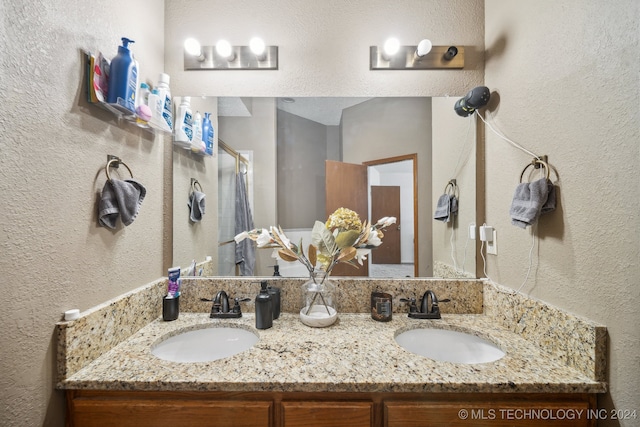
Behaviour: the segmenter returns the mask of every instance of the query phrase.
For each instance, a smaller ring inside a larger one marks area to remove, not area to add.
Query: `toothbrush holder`
[[[179,295],[172,298],[170,298],[167,296],[163,297],[163,305],[162,316],[164,321],[172,321],[177,319],[179,315]]]

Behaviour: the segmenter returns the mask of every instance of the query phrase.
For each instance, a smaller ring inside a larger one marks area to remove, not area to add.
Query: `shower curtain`
[[[236,235],[244,231],[252,230],[254,227],[252,215],[247,193],[247,187],[245,179],[245,173],[239,171],[236,175],[235,221],[235,231]],[[255,243],[250,239],[246,239],[239,243],[236,243],[235,252],[235,262],[238,268],[240,276],[252,276],[255,265]]]

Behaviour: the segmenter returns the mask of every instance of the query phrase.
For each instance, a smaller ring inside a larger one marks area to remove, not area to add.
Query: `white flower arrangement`
[[[249,231],[245,231],[235,236],[234,240],[238,243],[247,238],[255,241],[258,248],[275,248],[279,257],[283,260],[290,262],[299,261],[307,268],[312,278],[318,263],[319,269],[325,272],[325,277],[329,275],[332,269],[339,263],[347,263],[357,268],[357,264],[362,265],[371,249],[381,245],[384,235],[382,231],[396,222],[396,217],[383,217],[374,224],[361,221],[357,213],[349,209],[339,208],[327,219],[326,224],[316,220],[312,230],[312,241],[308,246],[306,254],[301,240],[298,245],[291,242],[280,227],[258,228]]]

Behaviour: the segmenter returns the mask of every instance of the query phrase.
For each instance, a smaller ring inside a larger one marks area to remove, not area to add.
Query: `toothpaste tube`
[[[173,267],[168,269],[168,287],[167,298],[174,298],[180,295],[180,284],[181,286],[180,271],[181,271],[180,267]]]

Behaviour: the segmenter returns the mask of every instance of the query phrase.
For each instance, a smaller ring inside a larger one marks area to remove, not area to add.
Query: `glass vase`
[[[300,319],[305,325],[313,327],[324,327],[332,325],[337,319],[337,289],[324,271],[316,270],[311,275],[310,279],[302,285],[302,308],[300,312]]]

